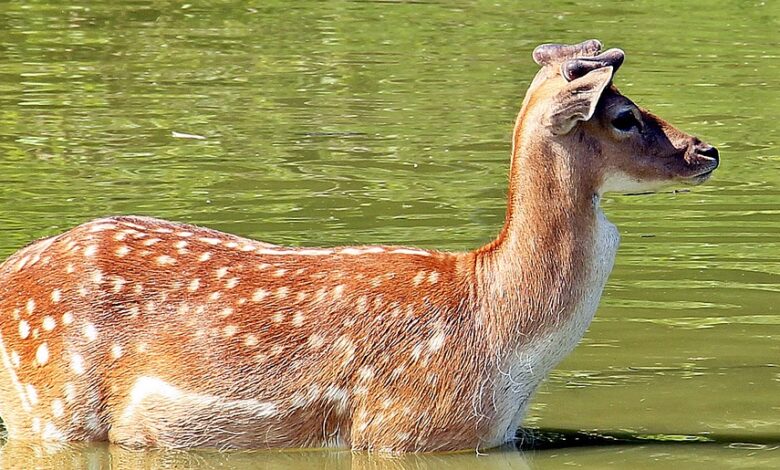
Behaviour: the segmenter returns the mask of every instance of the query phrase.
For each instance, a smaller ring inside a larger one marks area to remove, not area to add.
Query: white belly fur
[[[512,440],[527,410],[532,396],[538,386],[551,370],[573,350],[585,333],[596,312],[602,292],[613,266],[620,238],[617,228],[608,221],[600,209],[597,209],[597,219],[593,254],[585,291],[574,311],[563,325],[546,336],[522,344],[500,372],[500,377],[494,388],[494,402],[497,412],[495,433],[489,441],[489,445],[497,445]]]

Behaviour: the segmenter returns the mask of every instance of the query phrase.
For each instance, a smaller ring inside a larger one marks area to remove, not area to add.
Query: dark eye
[[[628,132],[634,127],[639,128],[640,124],[634,114],[630,110],[626,110],[619,113],[611,122],[614,127],[618,130],[624,132]]]

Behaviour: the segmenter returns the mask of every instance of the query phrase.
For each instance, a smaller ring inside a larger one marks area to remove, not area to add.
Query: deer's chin
[[[709,180],[711,176],[715,169],[712,169],[685,179],[683,181],[685,184],[693,186],[699,185]]]
[[[679,183],[690,186],[696,186],[708,181],[717,167],[717,164],[711,164],[704,168],[701,168],[684,175],[681,175],[674,179]]]
[[[605,177],[599,189],[599,194],[609,193],[630,194],[642,194],[655,192],[669,185],[674,183],[674,181],[659,179],[640,179],[623,172],[615,172]]]

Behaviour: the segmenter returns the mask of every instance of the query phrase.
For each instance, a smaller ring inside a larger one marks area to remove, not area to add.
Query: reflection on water
[[[149,469],[250,469],[254,468],[280,469],[383,470],[430,470],[446,468],[459,468],[475,470],[529,469],[523,454],[511,449],[495,449],[484,455],[477,455],[472,452],[449,454],[433,454],[389,456],[369,454],[361,452],[304,450],[298,451],[257,451],[235,452],[200,451],[138,451],[107,444],[79,444],[43,446],[26,445],[11,442],[0,450],[0,463],[4,469],[9,468],[74,470]]]
[[[314,469],[343,470],[495,470],[554,469],[571,466],[590,468],[668,469],[673,465],[688,469],[710,470],[714,468],[778,468],[780,464],[780,444],[675,444],[655,442],[638,445],[612,445],[604,447],[577,446],[546,451],[521,453],[513,448],[493,449],[478,455],[473,452],[438,454],[378,455],[361,452],[309,450],[291,451],[245,451],[241,452],[132,450],[104,443],[49,446],[35,446],[12,443],[6,444],[0,451],[0,469],[107,470],[134,469],[161,470],[186,469],[266,469],[291,470]]]
[[[581,345],[542,387],[526,423],[541,427],[663,434],[725,433],[743,437],[780,435],[780,312],[776,303],[780,289],[780,147],[776,2],[635,1],[625,2],[473,1],[362,2],[358,1],[170,2],[158,0],[76,2],[4,1],[0,21],[0,255],[4,257],[33,239],[57,233],[95,216],[137,213],[199,224],[276,243],[318,246],[357,243],[394,243],[446,249],[469,249],[494,237],[503,219],[511,124],[535,68],[529,53],[536,44],[550,41],[577,42],[593,36],[628,53],[616,81],[626,94],[686,131],[700,135],[722,151],[722,166],[707,185],[686,191],[634,197],[610,196],[604,200],[605,211],[621,230],[621,249],[595,321]],[[344,452],[236,454],[133,452],[100,445],[73,446],[52,452],[11,445],[2,450],[4,468],[30,468],[33,461],[100,467],[110,462],[149,467],[242,465],[242,460],[315,467],[359,466],[516,468],[573,465],[649,467],[655,462],[693,469],[720,459],[731,467],[769,467],[766,449],[733,448],[727,444],[657,448],[650,445],[597,449],[559,449],[527,453],[491,451],[486,455],[411,456],[387,461]],[[180,138],[180,134],[200,135],[206,139]]]

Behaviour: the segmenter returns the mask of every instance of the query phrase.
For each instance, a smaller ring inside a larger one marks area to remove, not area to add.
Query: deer
[[[468,252],[449,252],[392,245],[364,245],[317,248],[280,246],[192,225],[141,216],[107,216],[33,243],[12,254],[0,267],[0,411],[9,440],[44,442],[107,441],[131,448],[337,448],[394,453],[488,449],[513,440],[535,392],[550,370],[572,351],[592,321],[618,249],[619,232],[599,207],[605,192],[653,191],[670,184],[697,185],[707,180],[720,163],[718,150],[645,110],[620,93],[612,79],[626,57],[620,48],[603,51],[600,41],[590,40],[574,45],[542,44],[532,52],[539,69],[523,100],[513,131],[505,223],[493,241]]]

